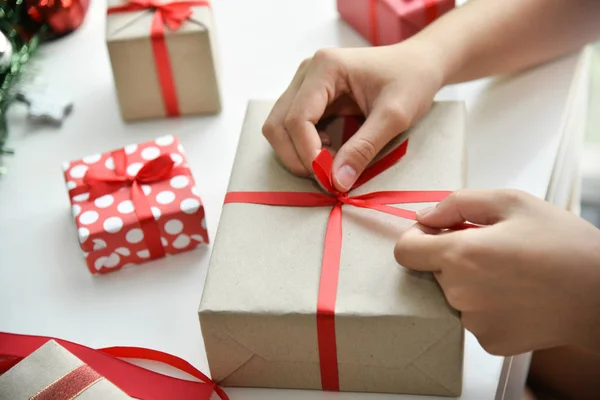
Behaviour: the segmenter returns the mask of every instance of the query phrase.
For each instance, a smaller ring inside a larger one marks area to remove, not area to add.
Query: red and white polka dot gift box
[[[193,249],[209,241],[206,226],[204,209],[187,162],[183,148],[178,139],[170,135],[140,144],[134,144],[109,152],[87,156],[79,160],[67,162],[63,166],[65,179],[81,246],[90,273],[106,273],[131,265]]]

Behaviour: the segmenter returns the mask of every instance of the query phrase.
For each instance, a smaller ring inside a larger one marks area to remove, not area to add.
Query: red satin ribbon
[[[84,193],[90,193],[90,200],[112,193],[123,187],[131,186],[131,199],[134,205],[134,209],[144,235],[144,239],[150,253],[150,259],[159,258],[165,256],[165,251],[162,245],[158,225],[155,220],[149,203],[141,187],[142,184],[150,184],[170,178],[176,175],[188,175],[188,169],[181,167],[175,167],[174,162],[169,155],[165,154],[147,162],[143,166],[134,177],[129,177],[126,172],[127,158],[124,148],[111,152],[115,167],[114,173],[104,168],[93,168],[87,171],[84,177],[84,184],[69,191],[71,197]]]
[[[214,391],[222,400],[229,400],[226,393],[209,378],[186,361],[175,356],[155,350],[133,347],[112,347],[95,350],[69,341],[48,337],[12,334],[0,332],[0,357],[4,357],[5,361],[0,363],[0,374],[4,373],[15,364],[35,351],[49,340],[54,340],[133,398],[148,400],[169,400],[173,399],[190,400],[209,400]],[[151,371],[119,359],[120,358],[131,358],[155,361],[165,364],[187,373],[200,380],[199,382],[175,378]]]
[[[339,391],[339,382],[335,328],[335,307],[337,292],[342,241],[342,206],[347,205],[374,210],[408,219],[416,220],[416,215],[414,211],[393,207],[388,204],[431,202],[440,202],[449,195],[451,191],[382,191],[353,196],[338,191],[333,187],[332,172],[333,156],[324,148],[313,162],[313,170],[318,180],[328,193],[284,192],[231,192],[226,195],[225,203],[248,203],[279,206],[314,207],[333,206],[329,217],[325,239],[317,304],[317,332],[322,386],[323,390]],[[407,139],[402,144],[364,171],[352,189],[357,188],[389,168],[406,154],[408,143]],[[463,224],[454,229],[461,229],[471,227],[471,225]]]
[[[161,89],[166,114],[171,117],[180,115],[180,111],[178,101],[168,50],[165,39],[165,23],[171,30],[175,31],[179,29],[182,23],[192,15],[191,6],[201,6],[210,7],[210,2],[201,0],[172,2],[164,2],[157,0],[128,0],[128,4],[108,8],[107,13],[112,14],[116,13],[146,10],[152,10],[154,13],[151,26],[151,32],[152,46],[159,85]]]
[[[379,46],[379,41],[378,28],[379,28],[377,16],[377,5],[380,0],[370,0],[369,7],[369,11],[371,34],[371,41],[374,46]],[[429,24],[438,18],[439,14],[437,8],[437,0],[418,0],[423,3],[425,11],[426,17],[426,23]]]

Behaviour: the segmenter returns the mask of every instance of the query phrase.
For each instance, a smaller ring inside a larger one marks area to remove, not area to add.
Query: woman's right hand
[[[418,121],[430,108],[436,93],[444,83],[445,77],[438,51],[424,41],[408,40],[402,43],[391,46],[348,49],[333,49],[319,50],[313,57],[302,62],[290,85],[277,101],[263,127],[263,133],[280,159],[295,175],[308,176],[313,174],[311,163],[322,147],[330,144],[330,138],[317,130],[316,125],[322,118],[332,115],[364,115],[367,119],[356,134],[342,146],[335,156],[333,167],[334,184],[337,190],[344,192],[348,191],[362,172],[387,143]]]

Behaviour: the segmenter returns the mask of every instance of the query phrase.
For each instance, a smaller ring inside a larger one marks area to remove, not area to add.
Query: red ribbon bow
[[[329,217],[325,239],[317,304],[317,330],[322,388],[326,390],[339,391],[339,383],[335,328],[335,305],[337,292],[342,241],[342,206],[347,205],[374,210],[412,220],[416,220],[416,215],[414,211],[393,207],[388,204],[431,202],[440,202],[449,195],[451,191],[382,191],[353,196],[338,191],[333,187],[332,172],[333,156],[324,148],[313,162],[313,170],[318,180],[328,193],[288,192],[231,192],[226,195],[225,203],[249,203],[266,205],[310,207],[333,206]],[[402,144],[365,170],[351,189],[355,189],[378,175],[392,166],[404,156],[407,150],[408,139]],[[463,224],[452,229],[461,229],[471,227],[473,225]]]
[[[108,8],[107,13],[108,14],[146,10],[151,10],[155,13],[152,21],[151,30],[152,48],[153,50],[158,79],[167,116],[171,117],[180,115],[180,111],[178,101],[168,50],[165,39],[165,24],[173,31],[177,30],[181,27],[182,23],[192,15],[192,6],[201,6],[210,7],[210,2],[202,0],[187,1],[164,2],[156,0],[128,0],[127,4]]]
[[[88,170],[83,178],[85,185],[72,189],[69,193],[71,197],[84,193],[90,193],[90,200],[112,193],[124,187],[131,186],[131,200],[134,205],[134,209],[144,235],[144,240],[148,247],[151,259],[162,257],[166,254],[161,242],[159,227],[155,220],[149,203],[141,187],[142,184],[150,184],[170,178],[176,175],[189,175],[187,168],[175,167],[173,161],[170,156],[165,154],[145,163],[135,176],[128,176],[126,172],[127,158],[124,148],[111,152],[115,167],[114,173],[100,167]]]
[[[112,347],[95,350],[75,343],[55,338],[38,336],[20,335],[0,332],[0,375],[39,348],[49,340],[53,339],[96,371],[133,398],[142,399],[168,400],[172,399],[193,400],[209,400],[214,392],[223,400],[228,400],[227,394],[208,377],[189,363],[182,359],[172,355],[155,350],[135,347]],[[175,378],[148,370],[118,358],[131,358],[155,361],[168,365],[193,376],[202,382],[198,382]]]

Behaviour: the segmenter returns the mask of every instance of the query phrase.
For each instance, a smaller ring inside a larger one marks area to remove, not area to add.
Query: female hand
[[[334,184],[337,190],[347,191],[366,167],[389,141],[412,125],[429,110],[435,94],[443,83],[443,75],[433,47],[425,43],[409,40],[397,45],[377,48],[335,49],[320,50],[311,58],[304,61],[287,89],[277,101],[263,127],[263,133],[282,162],[295,174],[308,177],[313,173],[311,163],[322,147],[330,145],[330,139],[317,131],[316,125],[322,118],[332,115],[363,115],[368,118],[359,130],[336,154],[333,166]]]
[[[511,190],[485,191],[464,190],[455,192],[435,208],[418,214],[418,224],[401,236],[395,248],[395,259],[405,267],[421,271],[432,271],[443,289],[449,304],[461,312],[464,326],[476,336],[483,347],[492,354],[511,355],[554,346],[569,344],[600,350],[600,230],[576,216],[525,193]],[[465,221],[486,225],[482,228],[457,231],[439,231]]]

